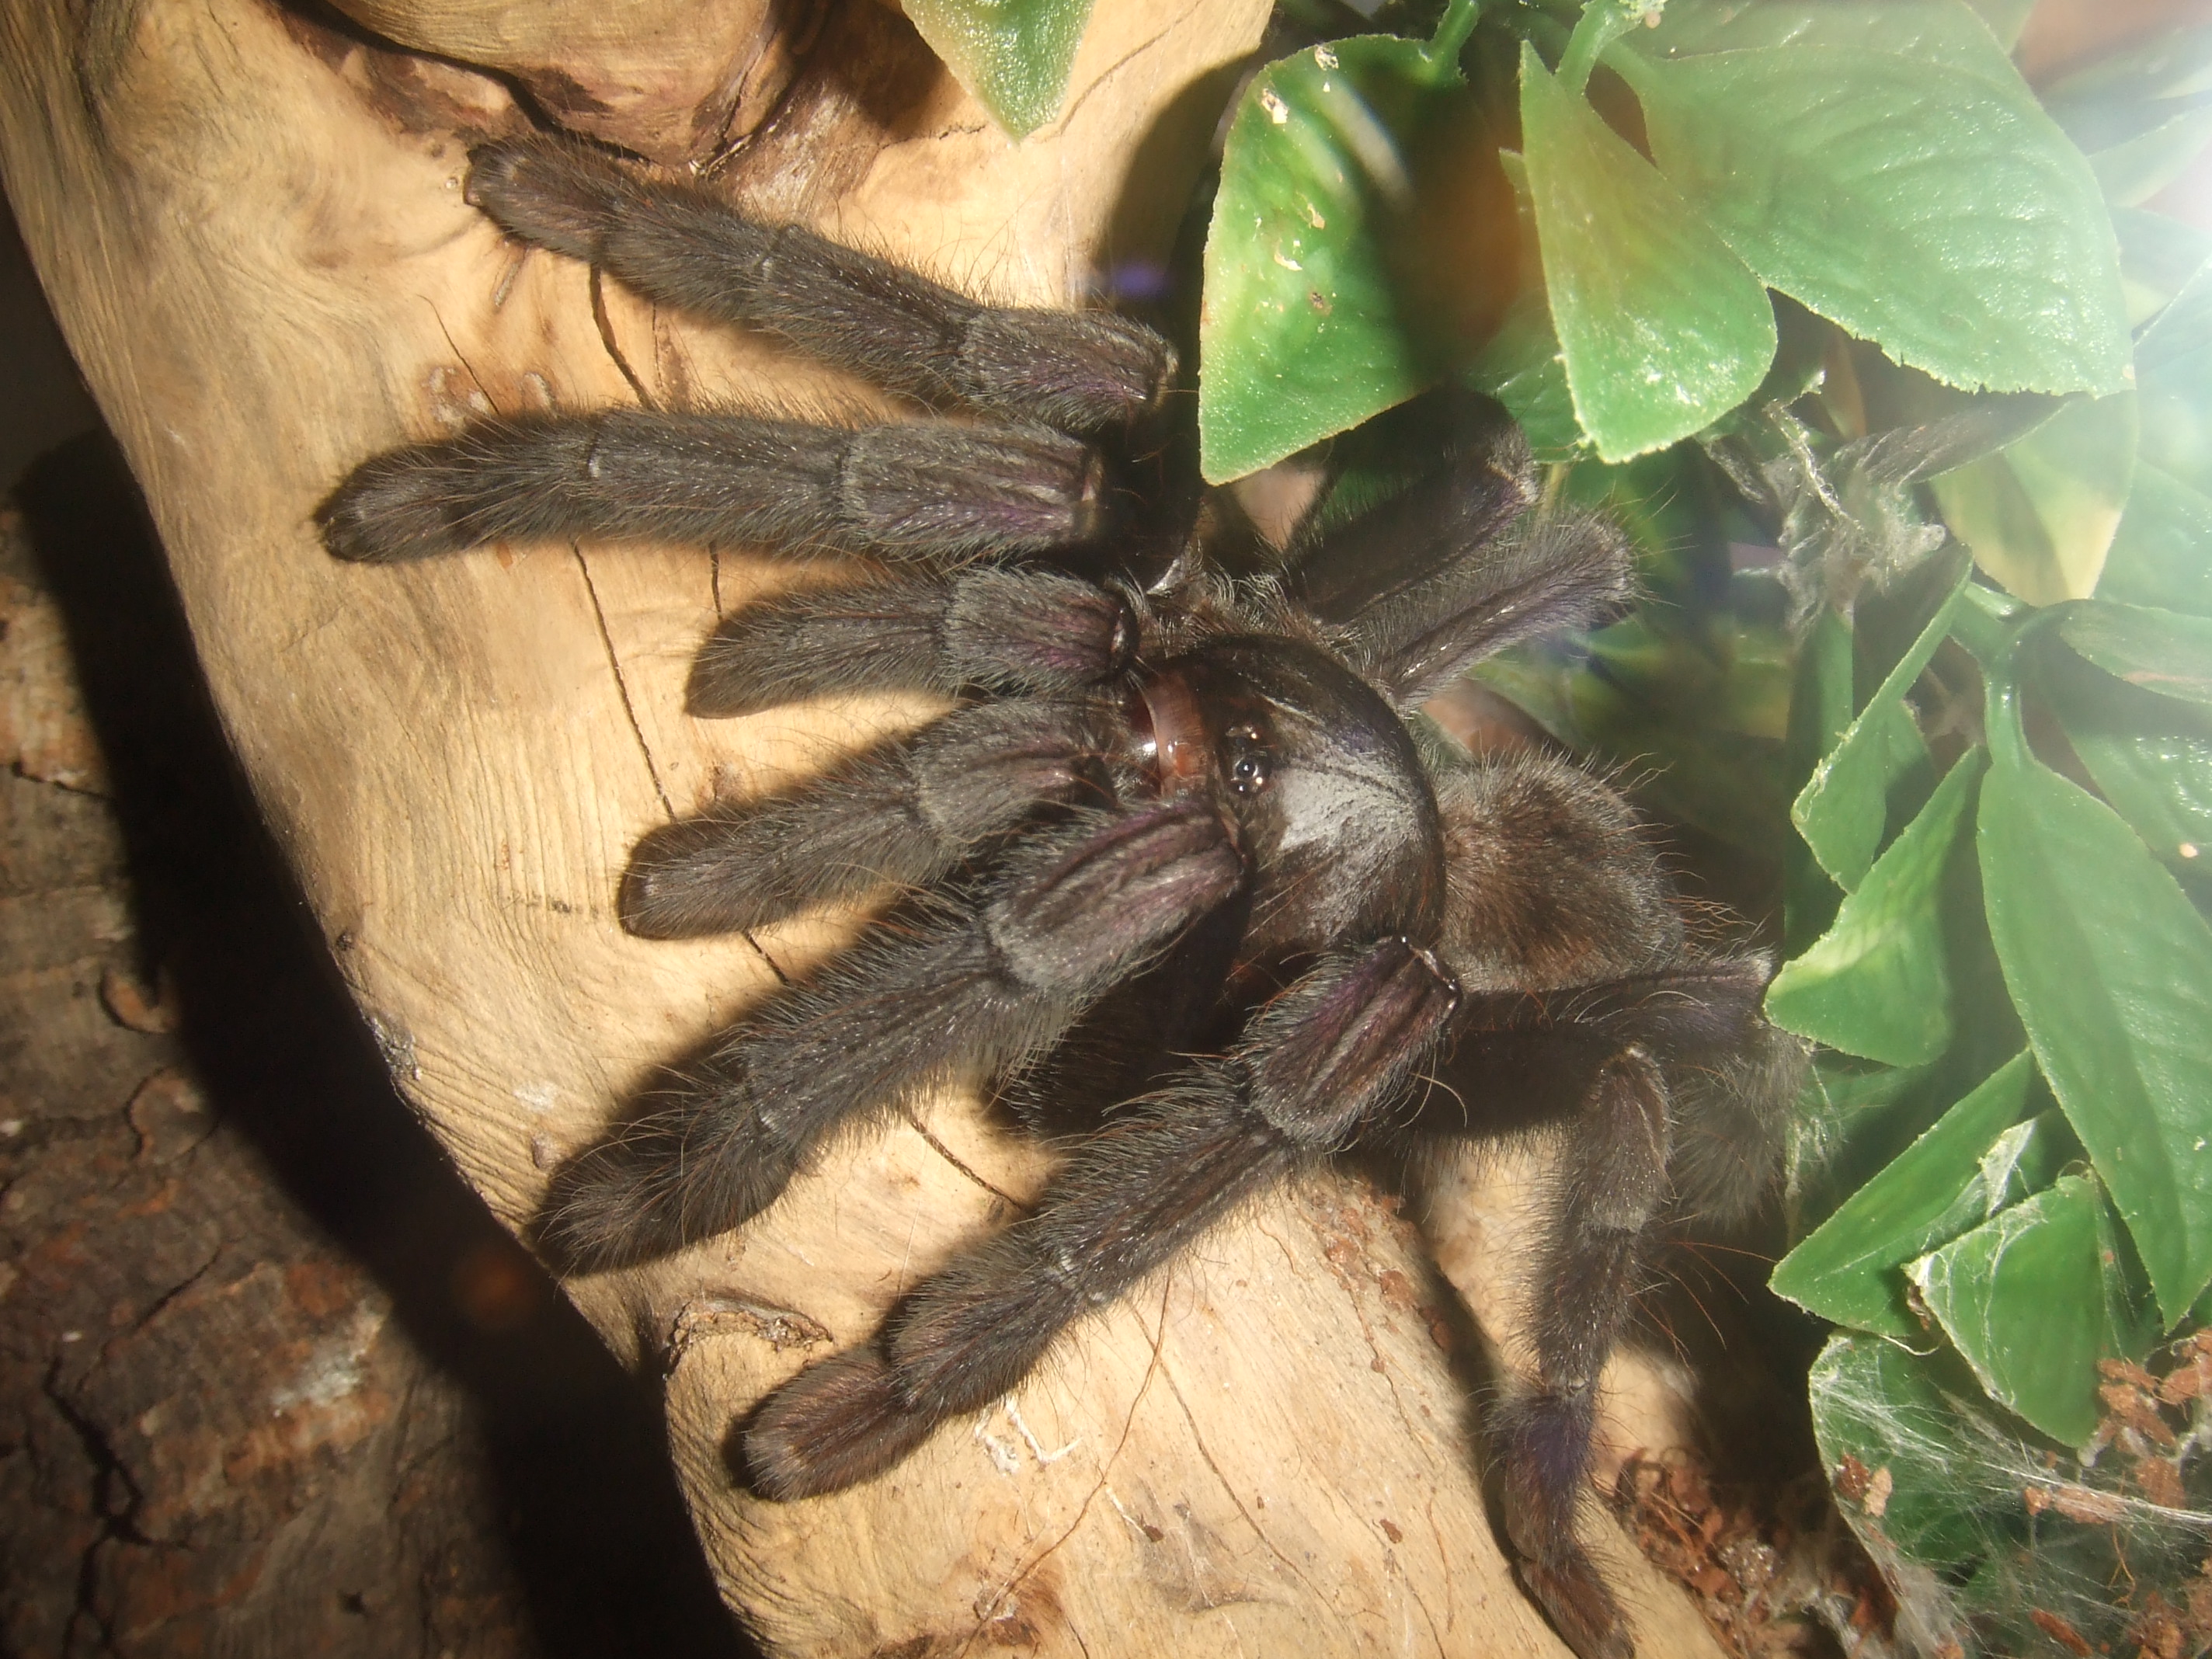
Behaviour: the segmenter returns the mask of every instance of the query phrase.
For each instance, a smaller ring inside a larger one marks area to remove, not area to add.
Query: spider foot
[[[540,137],[481,145],[472,152],[465,198],[514,237],[577,259],[596,263],[605,228],[618,215],[629,181],[617,163],[575,143]]]
[[[1524,1559],[1516,1563],[1516,1574],[1526,1592],[1542,1607],[1560,1636],[1581,1659],[1633,1659],[1636,1650],[1626,1623],[1588,1555],[1577,1546],[1567,1553],[1549,1562]]]
[[[811,1366],[768,1396],[743,1431],[735,1449],[743,1478],[757,1494],[783,1503],[836,1492],[880,1475],[909,1455],[934,1430],[941,1418],[908,1407],[889,1364],[872,1347],[860,1347]]]
[[[777,1141],[739,1091],[733,1088],[643,1118],[617,1136],[574,1158],[557,1172],[538,1220],[537,1243],[562,1272],[596,1271],[653,1259],[744,1222],[775,1201],[799,1168],[796,1152]]]

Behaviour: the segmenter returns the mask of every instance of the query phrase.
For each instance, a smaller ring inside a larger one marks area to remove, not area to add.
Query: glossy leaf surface
[[[2112,810],[2034,759],[2021,735],[2016,702],[2002,678],[1994,679],[1989,725],[1994,758],[1981,795],[1978,841],[1990,929],[2007,986],[2044,1073],[2130,1230],[2168,1321],[2179,1319],[2212,1277],[2212,929]]]
[[[1933,1060],[1947,1048],[1951,1034],[1950,988],[1936,894],[1981,770],[1981,751],[1974,750],[1954,765],[1923,809],[1844,902],[1830,930],[1804,954],[1786,964],[1768,989],[1765,1010],[1776,1024],[1844,1052],[1898,1066]]]
[[[1775,1267],[1769,1288],[1824,1318],[1924,1347],[1929,1335],[1905,1301],[1902,1268],[1925,1252],[1984,1221],[2025,1192],[2019,1152],[1993,1161],[1988,1156],[2024,1112],[2034,1073],[2033,1059],[2022,1053],[1952,1107],[1937,1123],[1852,1195]]]
[[[2176,611],[2198,617],[2212,616],[2212,499],[2148,462],[2139,462],[2134,484],[2095,592],[2098,598]]]
[[[1413,219],[1419,140],[1449,106],[1466,100],[1455,69],[1419,42],[1375,35],[1315,47],[1266,67],[1246,91],[1229,131],[1205,258],[1200,408],[1202,471],[1214,483],[1242,477],[1395,404],[1435,382],[1437,372],[1419,347],[1420,319],[1409,314],[1402,271],[1392,265],[1391,246]],[[1510,211],[1496,234],[1511,238]]]
[[[2124,385],[2130,356],[2116,246],[2103,198],[2086,163],[2017,79],[1929,58],[1800,37],[1789,45],[1662,59],[1644,55],[1639,40],[1616,46],[1609,58],[1638,93],[1657,166],[1761,280],[1906,363],[1955,386],[2003,391],[2117,392]]]
[[[2063,1444],[2081,1446],[2097,1427],[2100,1358],[2139,1358],[2148,1346],[2138,1326],[2117,1329],[2108,1296],[2099,1221],[2105,1199],[2094,1179],[2069,1176],[1913,1263],[1909,1271],[1922,1299],[1992,1397]]]
[[[1914,766],[1928,760],[1928,750],[1905,698],[1948,632],[1951,617],[1960,600],[1955,587],[1836,744],[1821,760],[1791,808],[1791,818],[1823,868],[1847,892],[1857,887],[1875,860],[1887,820],[1888,790]]]
[[[1686,437],[1737,404],[1758,386],[1774,355],[1777,337],[1771,307],[1758,279],[1685,202],[1678,191],[1602,121],[1585,100],[1556,80],[1529,46],[1523,45],[1521,106],[1523,149],[1550,307],[1577,422],[1606,461],[1623,461]]]
[[[1948,523],[1971,550],[1978,565],[2015,595],[2037,605],[2086,597],[2094,591],[2129,495],[2136,463],[2138,403],[2133,392],[2070,404],[2036,430],[1997,453],[1936,478],[1932,486]]]
[[[2094,601],[2071,610],[2058,625],[2062,636],[2079,654],[2124,682],[2159,695],[2200,703],[2212,703],[2212,618],[2188,616],[2160,609]]]
[[[960,82],[1013,138],[1024,137],[1059,114],[1072,64],[1091,9],[1092,0],[905,0],[901,9],[924,40]]]

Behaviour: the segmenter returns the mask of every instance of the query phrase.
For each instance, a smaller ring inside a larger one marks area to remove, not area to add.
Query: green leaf
[[[2122,276],[2130,327],[2136,327],[2154,316],[2177,295],[2195,272],[2212,254],[2212,234],[2163,214],[2127,208],[2114,210],[2112,219],[2119,246]]]
[[[1656,164],[1760,279],[1908,364],[1956,386],[2004,390],[2118,392],[2126,382],[2129,357],[2117,248],[2102,197],[2086,162],[2013,74],[2008,83],[1942,60],[1811,41],[1660,60],[1621,45],[1607,57],[1638,94]]]
[[[2172,301],[2146,327],[2136,348],[2139,392],[2142,400],[2142,456],[2179,481],[2201,492],[2212,495],[2212,261],[2199,269]]]
[[[2212,25],[2149,32],[2139,45],[2104,55],[2083,69],[2060,77],[2043,89],[2045,106],[2089,158],[2112,201],[2130,205],[2143,200],[2178,176],[2212,139]]]
[[[1972,1567],[1995,1542],[1978,1510],[1987,1498],[1975,1437],[1956,1420],[1959,1407],[1956,1390],[1937,1386],[1947,1367],[1923,1360],[1882,1340],[1838,1334],[1829,1340],[1810,1370],[1808,1385],[1816,1440],[1832,1481],[1850,1475],[1839,1491],[1844,1515],[1887,1565],[1898,1560],[1939,1571]],[[1972,1377],[1956,1378],[1973,1393]]]
[[[2161,696],[2212,705],[2212,618],[2186,616],[2166,610],[2091,600],[2069,609],[2058,624],[2061,635],[2080,655],[2125,682]]]
[[[1919,1086],[1932,1074],[1928,1067],[1869,1069],[1848,1057],[1824,1050],[1817,1054],[1792,1113],[1786,1158],[1785,1202],[1790,1238],[1802,1239],[1891,1161],[1929,1121]]]
[[[1394,252],[1413,222],[1425,143],[1448,118],[1471,106],[1451,61],[1422,42],[1370,35],[1317,46],[1267,66],[1248,88],[1230,128],[1206,251],[1200,331],[1200,421],[1202,472],[1212,483],[1240,477],[1407,399],[1440,378]]]
[[[1849,5],[1822,0],[1671,0],[1656,27],[1633,40],[1634,49],[1648,57],[1674,58],[1753,48],[1820,46],[1875,52],[1937,64],[2011,88],[2019,86],[2019,74],[1990,24],[1959,0],[1852,0]]]
[[[1928,750],[1905,698],[1947,635],[1970,573],[1962,571],[1959,582],[1927,625],[1884,680],[1839,742],[1820,762],[1791,808],[1792,820],[1823,867],[1847,892],[1857,887],[1873,865],[1887,822],[1888,789],[1914,767],[1928,761]]]
[[[2094,590],[2133,481],[2138,434],[2136,395],[2131,392],[2068,404],[2044,425],[1997,453],[1939,477],[1931,485],[1950,527],[1968,547],[1977,564],[2014,595],[2039,605],[2085,597]]]
[[[2127,1477],[2132,1461],[2109,1450],[2091,1466],[2028,1439],[1983,1400],[1974,1377],[1949,1350],[1922,1358],[1876,1339],[1837,1336],[1817,1358],[1808,1379],[1815,1435],[1844,1516],[1875,1556],[1902,1603],[1897,1622],[1918,1650],[2010,1655],[2057,1654],[2049,1620],[2057,1610],[2090,1651],[2124,1655],[2142,1650],[2142,1612],[2154,1593],[2172,1607],[2186,1607],[2205,1553],[2203,1486],[2195,1457],[2181,1466],[2185,1508],[2166,1508],[2145,1501]]]
[[[1092,0],[904,0],[902,9],[927,44],[1011,137],[1020,139],[1059,114],[1072,64],[1091,9]]]
[[[1991,1396],[2044,1432],[2069,1446],[2081,1446],[2094,1433],[2099,1416],[2099,1359],[2139,1359],[2148,1347],[2135,1321],[2118,1330],[2109,1299],[2100,1218],[2105,1197],[2094,1178],[2069,1176],[1914,1262],[1908,1271],[1926,1305]]]
[[[1766,994],[1765,1012],[1777,1025],[1850,1054],[1897,1066],[1931,1061],[1944,1051],[1951,1036],[1950,991],[1936,896],[1947,863],[1982,769],[1982,752],[1977,749],[1954,764],[1919,814],[1845,899],[1830,931],[1776,976]]]
[[[2212,616],[2212,499],[2147,462],[2139,462],[2134,483],[2095,591],[2100,599],[2159,607],[2196,616]]]
[[[2033,1059],[2024,1052],[1983,1082],[1842,1206],[1776,1266],[1768,1287],[1820,1316],[1911,1344],[1925,1345],[1927,1333],[1905,1301],[1901,1268],[1924,1252],[1978,1224],[2025,1192],[2021,1148],[2008,1146],[1994,1159],[2001,1135],[2018,1125],[2034,1074]]]
[[[2212,930],[2114,811],[2033,757],[2021,731],[2017,690],[1999,665],[1990,676],[1991,764],[1978,811],[1978,845],[1989,926],[2007,986],[2044,1073],[2130,1230],[2167,1319],[2177,1321],[2212,1278]]]
[[[1527,294],[1514,306],[1467,376],[1469,384],[1498,399],[1523,429],[1534,458],[1540,463],[1568,462],[1588,452],[1589,440],[1577,421],[1559,345],[1544,295],[1540,291]]]
[[[2136,690],[2079,663],[2049,662],[2040,684],[2070,744],[2109,804],[2166,867],[2187,882],[2212,882],[2212,717],[2184,703]]]
[[[1775,353],[1777,336],[1771,307],[1759,282],[1661,175],[1602,121],[1585,100],[1559,84],[1525,42],[1520,67],[1523,149],[1552,316],[1577,422],[1605,460],[1618,462],[1665,446],[1698,429],[1740,402],[1758,386]]]

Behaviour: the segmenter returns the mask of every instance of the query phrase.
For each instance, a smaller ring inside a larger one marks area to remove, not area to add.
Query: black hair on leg
[[[644,177],[574,139],[543,136],[483,146],[473,154],[467,197],[512,235],[605,269],[649,298],[702,316],[775,332],[810,356],[936,406],[959,403],[1073,431],[1096,431],[1144,416],[1156,408],[1175,374],[1174,349],[1152,329],[1109,312],[989,308],[893,264],[827,240],[799,226],[764,224],[740,214],[699,186]]]
[[[1042,427],[988,427],[927,422],[842,428],[724,413],[617,410],[591,416],[487,419],[451,440],[395,449],[362,463],[316,513],[328,550],[345,560],[378,562],[452,552],[499,540],[589,538],[754,544],[800,552],[851,552],[901,560],[952,562],[986,551],[1038,551],[1085,544],[1103,531],[1103,475],[1097,456],[1080,441]]]
[[[1126,600],[1090,582],[1059,574],[977,566],[949,575],[902,577],[859,587],[807,590],[752,605],[722,623],[702,647],[686,691],[690,713],[706,717],[738,715],[814,696],[866,689],[936,690],[951,695],[972,687],[1007,691],[1073,692],[1110,680],[1128,667],[1137,629]]]
[[[834,959],[815,981],[780,992],[678,1082],[672,1104],[576,1158],[556,1178],[541,1236],[548,1249],[574,1267],[609,1267],[653,1256],[741,1224],[778,1194],[813,1151],[842,1125],[872,1116],[963,1066],[995,1073],[1051,1043],[1100,995],[1239,890],[1245,872],[1224,825],[1209,807],[1179,803],[1126,813],[1086,812],[1019,850],[989,902],[978,908],[917,911],[875,929],[864,945]]]
[[[1652,1226],[1666,1205],[1670,1107],[1658,1062],[1638,1048],[1622,1050],[1601,1071],[1582,1119],[1565,1144],[1529,1297],[1538,1374],[1533,1392],[1502,1411],[1493,1431],[1503,1478],[1504,1515],[1522,1581],[1577,1651],[1589,1659],[1624,1659],[1633,1651],[1625,1621],[1595,1567],[1575,1537],[1574,1524],[1588,1479],[1597,1385],[1602,1366],[1630,1319]]]
[[[956,709],[913,736],[877,745],[787,793],[718,809],[657,830],[640,841],[621,886],[620,912],[625,928],[639,936],[666,939],[732,932],[767,925],[817,904],[858,894],[883,883],[926,884],[951,870],[984,841],[1015,828],[1045,805],[1103,796],[1102,759],[1114,744],[1114,713],[1103,704],[1021,699]]]

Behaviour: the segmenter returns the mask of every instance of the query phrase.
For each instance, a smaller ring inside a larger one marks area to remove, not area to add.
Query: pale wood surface
[[[402,1085],[466,1176],[510,1224],[527,1220],[547,1177],[669,1058],[732,1017],[774,981],[848,935],[850,921],[809,918],[745,941],[678,945],[630,940],[612,919],[614,878],[639,834],[721,791],[757,789],[928,712],[921,702],[860,698],[709,726],[681,713],[687,658],[716,615],[805,574],[723,550],[516,547],[401,569],[339,567],[314,545],[308,512],[367,453],[486,411],[630,399],[611,343],[659,400],[857,408],[869,397],[756,342],[706,333],[608,288],[603,340],[582,268],[508,246],[460,199],[467,143],[522,124],[503,82],[451,63],[384,51],[252,0],[0,0],[0,143],[8,191],[64,328],[150,499],[231,737]],[[726,1593],[779,1654],[951,1653],[996,1645],[1056,1654],[1560,1654],[1499,1556],[1472,1471],[1470,1383],[1480,1373],[1413,1231],[1355,1181],[1316,1176],[1258,1209],[1073,1338],[1004,1408],[949,1428],[890,1478],[835,1498],[777,1509],[733,1490],[720,1456],[731,1418],[804,1362],[865,1335],[893,1296],[1040,1182],[1043,1158],[956,1098],[908,1126],[842,1150],[752,1228],[650,1268],[574,1284],[576,1302],[620,1352],[667,1369],[671,1449]],[[1184,92],[1256,40],[1263,0],[1100,0],[1063,119],[1016,147],[924,58],[899,21],[857,2],[832,11],[778,110],[720,176],[738,197],[1005,298],[1052,303],[1082,293],[1095,261],[1162,247],[1213,115]],[[613,62],[629,17],[647,38],[679,11],[735,52],[737,9],[656,3],[484,7],[347,0],[356,16],[459,54],[564,50],[576,26]],[[1650,1656],[1711,1650],[1687,1604],[1594,1519]],[[1439,1254],[1487,1314],[1501,1264],[1460,1228]],[[667,119],[666,89],[646,136],[712,130]],[[726,88],[750,67],[732,58],[696,84]]]

